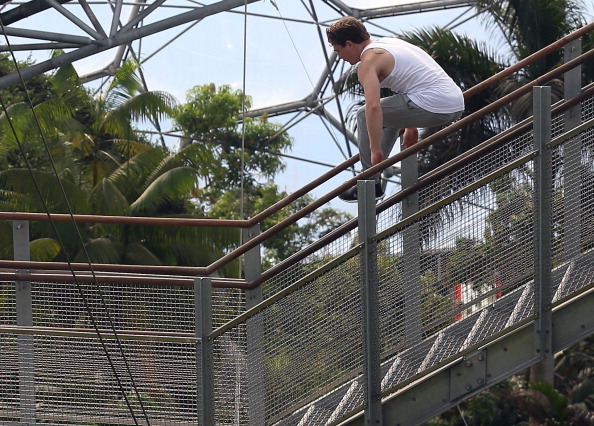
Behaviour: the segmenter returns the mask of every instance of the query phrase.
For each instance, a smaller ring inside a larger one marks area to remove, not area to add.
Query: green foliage
[[[239,218],[241,209],[238,200],[243,196],[247,201],[243,216],[256,214],[285,196],[276,186],[259,182],[273,178],[284,166],[279,154],[291,145],[291,138],[285,133],[278,134],[281,126],[267,122],[265,117],[258,119],[247,118],[240,126],[242,109],[250,104],[249,98],[227,86],[217,88],[213,85],[197,86],[188,92],[189,103],[179,106],[171,96],[162,92],[141,92],[142,85],[136,74],[138,63],[126,62],[104,92],[95,98],[83,88],[73,66],[64,66],[48,79],[54,94],[35,106],[35,115],[24,102],[12,105],[8,109],[11,120],[5,115],[0,116],[0,130],[3,142],[0,146],[0,207],[7,210],[112,215],[203,217],[209,211],[210,217]],[[79,225],[78,230],[67,224],[58,224],[59,238],[48,223],[36,223],[32,228],[32,238],[51,238],[39,240],[38,257],[44,259],[90,261],[96,262],[200,266],[209,264],[227,251],[236,247],[239,241],[238,230],[223,228],[159,229],[152,227],[101,225]],[[331,209],[324,209],[299,223],[292,225],[267,245],[266,266],[288,256],[344,221],[346,216]],[[173,114],[179,126],[194,143],[185,143],[177,153],[157,146],[136,135],[134,122],[156,121]],[[313,199],[306,199],[266,220],[262,227],[267,229]],[[235,275],[238,267],[231,265],[225,273]],[[65,245],[64,250],[54,250],[59,239]],[[78,237],[79,232],[85,242],[83,247]],[[244,186],[244,194],[237,189]]]
[[[54,97],[54,89],[47,75],[41,74],[31,78],[26,81],[26,86],[18,84],[0,90],[0,98],[5,106],[27,101],[27,99],[31,99],[32,104],[36,105],[46,100]],[[16,72],[16,65],[20,68],[24,68],[34,63],[30,59],[19,61],[15,65],[10,55],[6,54],[0,54],[0,77]]]
[[[267,268],[293,254],[350,219],[350,215],[330,208],[323,208],[315,211],[297,223],[292,224],[276,235],[265,242],[264,251],[263,266]],[[279,201],[289,194],[278,189],[277,185],[270,183],[247,189],[243,195],[243,211],[245,217],[253,216]],[[213,206],[210,212],[210,217],[232,219],[239,219],[242,201],[241,191],[237,189],[231,189],[224,194]],[[261,225],[261,230],[265,231],[291,215],[313,201],[311,197],[305,196],[264,220]]]
[[[56,258],[60,254],[61,248],[59,244],[56,240],[48,238],[39,238],[30,242],[30,252],[31,260],[44,262],[51,261]]]
[[[228,138],[228,134],[232,134],[236,130],[244,102],[247,109],[252,101],[240,91],[233,91],[230,85],[224,85],[218,88],[212,83],[205,85],[195,86],[186,93],[187,102],[178,109],[175,118],[180,128],[185,130],[195,141],[220,140],[225,142]]]
[[[286,132],[279,133],[281,126],[267,121],[266,117],[255,119],[247,117],[243,122],[243,126],[239,125],[242,119],[242,107],[250,107],[250,99],[240,91],[233,91],[229,85],[224,85],[217,88],[213,83],[195,87],[188,91],[187,102],[176,111],[175,118],[178,127],[187,138],[182,147],[192,144],[199,146],[201,151],[212,153],[212,162],[204,176],[205,184],[198,196],[207,209],[228,190],[241,187],[257,187],[261,179],[266,180],[271,179],[285,166],[278,154],[291,146],[292,140]]]
[[[506,399],[501,397],[512,390],[517,385],[513,379],[494,386],[488,390],[484,391],[469,399],[463,402],[457,407],[450,410],[424,424],[427,426],[516,426],[527,420],[527,416],[520,410],[514,406]]]
[[[233,91],[229,85],[217,87],[213,84],[194,86],[187,94],[187,102],[176,110],[175,118],[178,128],[187,136],[187,141],[181,145],[185,151],[192,148],[195,155],[209,155],[209,161],[203,163],[201,181],[205,184],[194,194],[201,208],[211,218],[242,219],[253,216],[285,197],[286,193],[269,181],[285,167],[280,154],[291,146],[292,141],[287,133],[280,133],[280,125],[268,122],[266,117],[242,119],[242,109],[250,106],[251,100],[240,91]],[[348,219],[348,216],[333,209],[327,208],[315,212],[298,223],[290,226],[265,243],[264,266],[268,267],[296,252]],[[304,197],[264,220],[260,230],[265,231],[314,200],[310,197]]]
[[[135,74],[137,64],[129,62],[119,71],[106,92],[94,98],[82,86],[72,66],[63,67],[48,79],[53,95],[35,106],[35,115],[23,102],[8,107],[10,123],[5,115],[0,116],[0,165],[0,206],[3,210],[86,214],[202,217],[192,198],[199,178],[208,168],[203,165],[213,157],[207,153],[198,156],[191,148],[175,154],[135,136],[134,123],[144,120],[158,120],[170,114],[176,105],[172,96],[161,92],[140,92],[141,86]],[[208,264],[221,256],[228,241],[237,238],[237,231],[201,228],[178,230],[136,226],[79,224],[75,229],[73,224],[36,222],[31,225],[32,257],[36,260],[74,260],[79,262],[188,265],[199,266]],[[2,258],[12,258],[12,250],[2,250]],[[10,241],[10,227],[0,229]]]

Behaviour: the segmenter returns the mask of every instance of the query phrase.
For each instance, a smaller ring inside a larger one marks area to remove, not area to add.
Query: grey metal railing
[[[582,212],[594,211],[594,181],[590,165],[594,150],[592,88],[567,94],[567,101],[551,109],[545,88],[536,87],[535,119],[518,125],[420,179],[406,167],[408,187],[377,206],[370,195],[361,198],[358,220],[349,222],[279,266],[261,272],[259,244],[283,226],[260,234],[256,220],[218,224],[243,228],[245,246],[205,268],[137,267],[130,265],[93,265],[92,275],[81,265],[49,265],[28,261],[27,221],[14,217],[15,260],[0,262],[0,317],[1,361],[0,418],[10,422],[196,424],[334,424],[363,421],[414,424],[539,361],[544,379],[550,376],[551,354],[593,331],[587,306],[594,280],[591,258],[594,245],[594,220]],[[212,276],[223,263],[244,255],[246,280],[231,280]],[[299,219],[352,184],[354,180],[341,185],[316,204],[299,213]],[[414,156],[406,157],[431,143],[430,139],[408,152],[388,160],[415,164]],[[360,194],[370,194],[370,182],[360,181]],[[556,113],[570,104],[566,119]],[[363,178],[378,171],[371,168]]]

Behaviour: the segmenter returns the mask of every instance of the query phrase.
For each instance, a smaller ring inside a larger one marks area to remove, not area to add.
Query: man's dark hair
[[[345,46],[347,41],[350,41],[354,43],[361,43],[371,38],[362,22],[353,17],[345,17],[336,22],[329,27],[326,30],[329,43]]]

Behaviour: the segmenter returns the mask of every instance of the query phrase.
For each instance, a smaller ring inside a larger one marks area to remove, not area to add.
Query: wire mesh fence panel
[[[0,324],[9,325],[16,325],[17,321],[16,310],[15,282],[0,282]]]
[[[19,373],[18,336],[11,334],[0,334],[1,343],[0,346],[0,384],[0,419],[10,421],[19,421],[21,417],[20,408],[20,394],[19,390],[20,384]]]
[[[594,281],[591,265],[590,252],[594,245],[594,219],[591,213],[594,207],[594,130],[590,128],[553,147],[552,153],[553,161],[553,187],[551,188],[553,204],[553,244],[554,266],[566,268],[558,272],[563,274],[555,282],[553,301],[557,301],[589,285]],[[592,111],[583,108],[583,113],[592,115]]]
[[[235,425],[248,424],[249,418],[247,399],[248,392],[247,349],[245,324],[241,324],[215,341],[213,346],[214,378],[214,403],[216,420],[216,424]]]
[[[394,231],[386,230],[378,243],[380,289],[381,347],[385,373],[383,384],[385,390],[491,336],[533,312],[532,282],[534,267],[534,187],[532,179],[533,162],[519,157],[529,152],[531,135],[524,135],[511,142],[515,149],[501,148],[476,161],[485,168],[472,163],[463,167],[457,176],[449,175],[443,179],[449,183],[437,183],[424,193],[421,205],[426,208],[417,215],[393,227]],[[456,194],[449,182],[452,177],[466,182]],[[521,309],[517,307],[525,287],[530,288],[521,300]],[[447,196],[448,204],[441,203]],[[430,203],[427,195],[433,193]]]
[[[245,311],[246,307],[245,293],[243,290],[230,288],[213,288],[212,293],[212,318],[213,328],[218,328]],[[191,316],[193,322],[193,313]]]
[[[381,232],[400,222],[402,219],[402,203],[397,203],[389,208],[377,214],[376,221],[376,228],[377,232]]]
[[[352,247],[358,243],[358,239],[355,231],[346,232],[335,239],[298,262],[288,267],[272,278],[262,284],[263,297],[267,298],[275,294],[279,291],[298,281],[304,277],[335,258],[348,252]]]
[[[238,420],[248,421],[243,416],[245,405],[247,409],[246,416],[259,419],[267,424],[278,421],[306,403],[319,398],[353,378],[359,372],[362,365],[361,336],[361,303],[360,258],[356,256],[348,259],[308,280],[272,305],[259,312],[243,323],[227,331],[215,339],[215,370],[222,371],[215,380],[216,389],[233,389],[225,392],[227,402],[216,406],[217,423],[226,424],[246,424],[239,422],[226,423],[230,417],[239,415],[229,409],[235,405],[240,411]],[[248,346],[241,342],[241,329],[246,330],[248,342],[252,339],[261,340],[261,345]]]
[[[191,287],[137,285],[81,283],[48,283],[41,282],[32,284],[33,304],[34,309],[33,317],[34,325],[53,327],[97,327],[105,329],[113,327],[119,329],[194,333],[195,328],[194,317],[194,291]]]
[[[96,327],[103,329],[159,331],[167,332],[195,333],[195,310],[194,289],[190,286],[169,286],[78,283],[55,283],[39,282],[32,285],[33,303],[33,324],[37,326],[73,328]],[[218,327],[245,310],[245,298],[241,289],[217,289],[213,289],[213,326]],[[15,292],[7,289],[7,295]],[[0,316],[6,311],[1,309]]]
[[[2,341],[17,340],[9,350],[14,353],[11,357],[2,350],[3,373],[11,372],[12,379],[3,380],[0,418],[24,423],[109,424],[194,424],[197,417],[196,392],[196,356],[194,343],[147,341],[116,341],[108,336],[104,336],[103,346],[98,338],[65,337],[57,336],[16,336],[12,335]],[[31,338],[34,349],[28,353],[23,351],[23,337]],[[30,369],[24,369],[23,365],[28,365]]]
[[[198,405],[195,299],[193,286],[167,286],[90,283],[35,282],[31,284],[33,325],[43,331],[43,335],[5,335],[1,346],[2,376],[2,416],[27,423],[25,415],[32,422],[123,424],[147,423],[156,424],[196,424],[199,412]],[[245,310],[243,291],[236,289],[214,289],[212,302],[213,326],[218,327]],[[2,284],[0,314],[3,325],[16,325],[15,283]]]
[[[436,203],[441,202],[451,196],[458,191],[475,183],[486,176],[499,170],[533,150],[532,132],[528,131],[517,137],[510,140],[491,145],[488,149],[484,149],[480,157],[472,159],[470,162],[462,163],[460,167],[428,185],[419,191],[419,208],[422,209]]]

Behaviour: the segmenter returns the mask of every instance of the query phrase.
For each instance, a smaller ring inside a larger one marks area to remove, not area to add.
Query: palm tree
[[[464,90],[468,89],[496,73],[563,37],[572,31],[586,24],[584,4],[577,0],[476,0],[476,10],[482,11],[483,23],[491,30],[494,39],[503,38],[503,54],[495,52],[491,47],[443,28],[421,29],[399,35],[399,37],[421,47],[429,53]],[[485,117],[457,133],[419,153],[419,172],[423,174],[429,171],[495,135],[505,128],[531,115],[531,97],[529,93],[511,105]],[[472,113],[540,76],[562,63],[564,52],[557,52],[539,61],[494,87],[488,89],[466,100],[465,116]],[[352,74],[343,78],[338,86],[338,91],[346,91],[358,97],[363,92]],[[552,81],[553,103],[563,97],[563,84],[561,80]],[[584,67],[584,82],[594,81],[594,66],[587,63]],[[584,37],[584,50],[592,48],[592,35]],[[439,130],[430,128],[423,131],[420,137],[425,137]],[[357,102],[350,110],[350,117],[363,102]]]
[[[428,29],[422,29],[401,35],[401,38],[422,48],[429,53],[452,78],[456,81],[463,91],[469,89],[505,68],[505,64],[502,57],[485,45],[467,37],[459,35],[450,30],[435,27]],[[507,114],[494,113],[486,116],[419,153],[419,173],[423,174],[429,171],[499,133],[504,128],[510,123]],[[499,95],[497,87],[488,89],[465,101],[465,117],[485,107],[497,99]],[[442,128],[425,128],[420,137],[426,137]]]
[[[495,29],[494,35],[499,34],[505,41],[505,45],[510,53],[508,61],[510,65],[523,59],[556,41],[587,23],[585,16],[585,6],[581,0],[502,0],[493,1],[477,0],[477,7],[486,10],[483,18],[488,27]],[[558,50],[538,61],[529,65],[513,78],[506,81],[501,90],[504,95],[533,80],[563,63],[563,50]],[[513,118],[518,121],[530,116],[532,112],[531,94],[527,94],[515,102],[512,111]],[[553,102],[563,99],[563,82],[558,79],[551,82]],[[586,81],[592,81],[591,66],[584,72]],[[587,49],[591,38],[587,38],[584,48]]]
[[[60,69],[50,80],[59,97],[37,104],[32,111],[21,104],[11,106],[0,119],[3,138],[0,150],[5,166],[0,173],[0,209],[11,211],[27,211],[114,215],[136,215],[202,217],[191,198],[199,177],[212,159],[203,152],[197,153],[196,147],[189,147],[175,154],[138,137],[133,125],[136,121],[163,117],[171,113],[177,104],[169,94],[162,92],[138,93],[140,84],[134,75],[135,65],[128,62],[118,73],[106,92],[95,100],[83,89],[73,68],[69,66]],[[32,225],[34,260],[65,260],[67,253],[70,260],[82,262],[191,265],[198,266],[208,264],[220,256],[226,246],[237,240],[237,230],[154,228],[135,226],[78,225],[84,241],[79,239],[71,224],[56,224],[65,253],[55,240],[46,236],[54,234],[51,226],[45,222]],[[28,161],[18,160],[10,164],[9,158],[13,151],[19,151]],[[2,258],[12,258],[11,247],[2,247]]]

